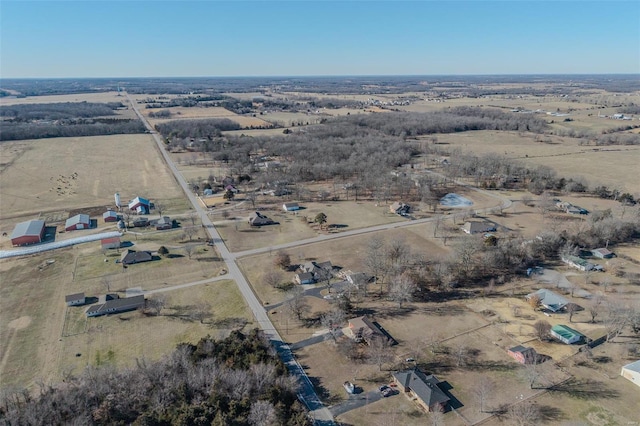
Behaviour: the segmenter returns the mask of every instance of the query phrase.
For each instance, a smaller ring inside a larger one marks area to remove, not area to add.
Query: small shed
[[[579,342],[584,340],[585,336],[579,332],[565,325],[556,325],[551,328],[550,333],[551,335],[566,344],[571,344]]]
[[[113,222],[117,222],[118,220],[118,215],[115,211],[111,210],[109,210],[104,213],[103,214],[102,216],[105,223]]]
[[[41,220],[32,220],[30,221],[22,222],[16,225],[10,237],[13,246],[21,246],[39,243],[43,240],[45,228],[45,221]]]
[[[65,301],[67,306],[80,306],[85,304],[86,300],[85,293],[81,292],[82,293],[78,293],[65,296]]]
[[[121,242],[120,237],[115,236],[117,237],[113,237],[101,239],[101,247],[103,250],[112,249],[117,249],[121,247]]]
[[[87,229],[91,228],[91,223],[90,216],[86,214],[78,214],[66,220],[65,225],[65,231],[69,231]]]
[[[296,211],[300,209],[300,205],[299,207],[298,203],[292,202],[290,203],[284,203],[283,206],[284,211]]]

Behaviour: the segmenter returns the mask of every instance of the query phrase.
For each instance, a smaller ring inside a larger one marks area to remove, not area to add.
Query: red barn
[[[526,347],[519,345],[514,347],[513,347],[508,350],[508,354],[522,364],[532,364],[536,363],[537,358],[537,354],[534,348]]]
[[[86,229],[90,228],[91,222],[89,215],[83,214],[78,214],[68,219],[65,223],[65,230],[68,231]]]
[[[110,249],[117,249],[121,247],[121,242],[120,237],[110,237],[112,238],[107,238],[101,239],[101,246],[103,250]]]
[[[42,242],[45,229],[45,222],[42,220],[32,220],[17,224],[11,235],[12,246],[20,246],[39,243]]]

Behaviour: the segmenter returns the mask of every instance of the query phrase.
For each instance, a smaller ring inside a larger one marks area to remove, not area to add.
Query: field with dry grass
[[[0,175],[2,180],[0,216],[3,220],[37,215],[48,212],[96,207],[114,206],[114,193],[119,192],[124,203],[139,195],[155,201],[183,198],[183,194],[161,158],[150,135],[115,135],[88,137],[44,139],[13,142],[3,142],[0,146],[0,156],[4,157],[7,152],[11,159],[10,165],[5,165]]]
[[[124,104],[128,104],[126,97],[114,91],[113,92],[82,93],[63,95],[29,96],[22,98],[10,98],[4,97],[0,99],[0,105],[12,105],[35,104],[55,103],[74,102],[93,102],[97,103],[120,102]]]

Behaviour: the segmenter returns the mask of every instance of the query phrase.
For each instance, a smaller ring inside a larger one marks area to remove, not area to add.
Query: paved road
[[[283,340],[275,328],[263,306],[253,292],[246,279],[235,262],[236,256],[232,255],[224,243],[202,205],[191,190],[188,184],[166,151],[160,137],[140,112],[135,102],[127,95],[129,102],[137,115],[151,133],[161,154],[170,170],[188,198],[196,212],[200,216],[203,226],[209,234],[227,267],[228,273],[225,277],[236,282],[240,291],[252,312],[259,326],[276,349],[280,357],[292,373],[300,379],[300,397],[309,408],[311,417],[318,423],[327,424],[334,424],[333,417],[330,412],[322,403],[315,392],[313,386],[305,372],[295,359],[289,347]]]
[[[335,330],[333,335],[327,330],[323,333],[303,340],[290,345],[291,350],[296,350],[308,346],[319,343],[339,337],[343,335],[342,330],[337,329],[339,330]]]

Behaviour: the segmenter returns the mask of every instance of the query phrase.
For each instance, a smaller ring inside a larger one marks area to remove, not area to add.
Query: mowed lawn
[[[5,153],[12,151],[13,162],[2,171],[2,202],[0,206],[1,219],[35,216],[43,212],[74,209],[104,205],[114,206],[114,193],[119,192],[123,203],[139,195],[152,200],[177,198],[183,195],[159,154],[151,136],[145,134],[43,139],[0,143],[0,156],[4,157]]]

